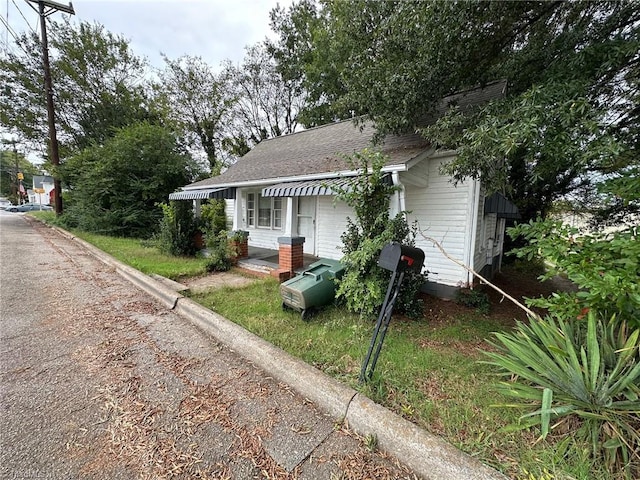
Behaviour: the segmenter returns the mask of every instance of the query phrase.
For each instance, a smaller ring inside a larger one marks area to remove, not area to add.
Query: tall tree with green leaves
[[[176,60],[171,60],[165,56],[165,69],[159,72],[159,82],[155,88],[160,97],[166,102],[168,115],[183,133],[191,148],[204,153],[208,167],[213,174],[218,174],[224,165],[225,155],[223,148],[223,140],[230,135],[228,127],[230,120],[231,110],[234,100],[228,85],[222,75],[215,72],[202,58],[184,55]]]
[[[438,146],[458,150],[458,159],[446,169],[458,180],[470,177],[481,178],[490,190],[503,190],[517,203],[525,220],[547,212],[554,200],[581,188],[591,189],[595,178],[627,167],[637,159],[638,91],[640,4],[637,0],[626,1],[524,2],[478,2],[327,0],[318,5],[305,1],[293,5],[289,11],[276,11],[280,61],[297,74],[312,98],[300,117],[322,111],[307,124],[360,114],[374,121],[381,133],[417,130],[433,121],[442,97],[498,79],[507,80],[506,96],[476,111],[454,111],[422,132]]]
[[[56,123],[62,158],[93,143],[101,143],[114,134],[117,128],[143,120],[152,121],[158,117],[146,92],[144,77],[146,62],[132,53],[128,41],[107,31],[102,25],[83,22],[78,25],[61,22],[52,22],[50,26],[50,58],[56,110]],[[0,91],[0,120],[5,128],[19,137],[21,142],[29,144],[36,150],[46,144],[48,136],[40,44],[37,35],[25,33],[17,39],[20,48],[0,59],[0,83],[4,86]]]

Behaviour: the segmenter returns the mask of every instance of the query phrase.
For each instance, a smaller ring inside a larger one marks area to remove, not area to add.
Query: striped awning
[[[351,191],[353,182],[356,177],[338,177],[340,178],[320,179],[297,182],[287,182],[274,185],[262,189],[261,193],[263,197],[289,197],[334,195],[341,190]],[[390,175],[385,175],[384,182],[390,185],[392,180]]]
[[[235,198],[235,188],[231,187],[220,187],[218,188],[195,190],[185,190],[178,192],[171,193],[169,196],[169,200],[181,200],[216,199],[231,199]]]
[[[496,213],[498,218],[502,218],[516,220],[522,218],[517,207],[500,193],[495,193],[485,198],[484,209],[484,214],[492,213]]]

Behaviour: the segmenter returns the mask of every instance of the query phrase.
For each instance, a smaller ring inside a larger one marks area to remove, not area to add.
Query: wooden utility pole
[[[44,75],[44,85],[47,104],[47,110],[49,133],[49,150],[51,161],[54,166],[53,176],[54,180],[54,206],[56,215],[60,215],[63,210],[61,192],[61,183],[57,169],[60,163],[58,145],[55,122],[55,111],[54,107],[52,83],[48,51],[48,45],[46,25],[46,17],[57,11],[61,11],[72,15],[75,14],[73,7],[70,2],[68,6],[49,0],[29,0],[30,2],[38,4],[38,11],[40,18],[42,40],[41,38]]]

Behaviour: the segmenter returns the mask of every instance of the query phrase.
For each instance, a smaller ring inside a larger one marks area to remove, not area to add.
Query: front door
[[[316,203],[316,197],[311,196],[309,197],[298,197],[297,230],[299,236],[305,237],[303,252],[306,254],[315,255],[315,225]]]

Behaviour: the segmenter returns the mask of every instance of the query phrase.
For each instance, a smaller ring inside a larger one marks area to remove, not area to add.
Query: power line
[[[12,2],[22,17],[29,28],[32,32],[37,34],[37,33],[34,28],[29,25],[29,22],[17,4],[15,0],[12,0]],[[8,11],[7,9],[7,13],[8,15]]]
[[[6,28],[8,33],[12,36],[15,41],[15,43],[22,51],[28,55],[29,55],[29,53],[22,45],[19,41],[19,37],[17,33],[13,30],[4,17],[0,17],[0,19]],[[7,53],[9,50],[9,43],[7,40],[6,46],[6,48],[5,46]]]

